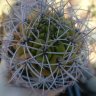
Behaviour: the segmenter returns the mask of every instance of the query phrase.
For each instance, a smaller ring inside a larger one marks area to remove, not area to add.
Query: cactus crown
[[[14,35],[8,47],[9,48],[7,54],[7,55],[10,60],[10,67],[11,77],[10,82],[13,81],[18,82],[19,79],[24,86],[29,87],[43,89],[51,89],[68,86],[70,82],[72,83],[80,76],[82,72],[80,71],[78,66],[83,63],[79,60],[79,58],[85,45],[84,42],[84,34],[78,29],[77,29],[75,25],[76,21],[71,18],[65,18],[64,12],[62,16],[60,9],[59,11],[49,4],[46,4],[46,7],[41,4],[41,7],[39,3],[39,7],[37,9],[30,11],[26,17],[22,22],[18,22],[14,21],[10,24],[11,28],[14,24],[14,28],[15,30],[10,33]],[[44,9],[46,10],[42,10],[42,8]]]

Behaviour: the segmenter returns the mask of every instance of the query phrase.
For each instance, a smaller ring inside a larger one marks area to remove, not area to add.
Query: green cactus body
[[[64,71],[65,69],[67,71],[72,65],[77,56],[78,55],[79,55],[78,51],[79,51],[82,49],[83,45],[83,40],[80,41],[76,39],[79,37],[82,37],[82,34],[76,33],[75,28],[76,30],[74,20],[68,18],[64,18],[64,16],[60,17],[54,12],[52,13],[50,9],[49,11],[42,14],[38,14],[35,16],[34,17],[38,17],[39,15],[39,19],[37,18],[36,18],[33,20],[33,15],[31,19],[26,18],[25,22],[23,25],[22,23],[18,24],[17,32],[14,32],[14,40],[16,40],[19,42],[15,42],[15,45],[9,47],[9,49],[13,52],[14,56],[9,52],[8,53],[9,57],[12,58],[13,61],[11,61],[12,67],[13,65],[12,69],[11,70],[15,71],[15,69],[17,69],[23,64],[23,69],[25,70],[20,70],[20,72],[23,71],[21,75],[21,78],[23,78],[23,80],[27,82],[29,80],[27,77],[31,78],[30,81],[31,83],[32,79],[31,81],[32,77],[34,82],[35,82],[34,79],[38,80],[38,78],[54,78],[52,79],[56,78],[57,82],[60,79],[62,82],[62,72],[65,74]],[[42,86],[42,81],[41,83],[35,86],[35,87],[40,85],[41,84]],[[25,62],[21,64],[19,64],[23,61],[25,61]],[[53,84],[53,86],[54,86],[56,87],[57,86]],[[77,36],[74,38],[75,34]],[[19,61],[17,62],[12,62],[14,61]],[[18,66],[15,66],[14,65],[14,64],[17,65]],[[13,67],[18,67],[18,68],[15,68]],[[64,69],[61,68],[66,68],[63,70]],[[17,48],[20,47],[19,49]],[[69,67],[65,67],[68,66],[69,66]],[[65,76],[67,75],[63,75]],[[57,87],[59,87],[58,85]]]

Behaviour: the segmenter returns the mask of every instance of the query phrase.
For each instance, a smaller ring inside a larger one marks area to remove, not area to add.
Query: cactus
[[[66,18],[64,13],[61,13],[65,11],[64,10],[53,8],[55,7],[51,5],[53,4],[45,3],[39,3],[38,8],[36,8],[30,9],[29,13],[25,16],[23,13],[22,21],[15,22],[17,21],[13,20],[12,23],[9,19],[10,23],[4,26],[8,32],[7,27],[11,26],[10,27],[11,40],[9,40],[7,52],[7,57],[10,62],[9,63],[9,69],[11,74],[10,77],[9,82],[11,83],[16,82],[14,83],[19,83],[24,86],[26,87],[30,87],[35,88],[48,90],[63,87],[70,86],[68,85],[72,84],[77,81],[80,76],[83,76],[82,69],[86,70],[87,68],[84,67],[87,63],[86,59],[84,55],[85,54],[87,49],[85,51],[86,45],[85,46],[86,29],[83,33],[83,31],[77,27],[76,28],[77,21],[71,18]],[[60,0],[63,2],[65,1]],[[15,17],[14,14],[13,17]]]

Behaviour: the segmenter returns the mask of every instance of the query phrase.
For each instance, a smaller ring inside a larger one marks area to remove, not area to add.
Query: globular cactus
[[[46,90],[55,89],[63,87],[65,88],[76,81],[77,81],[80,76],[84,77],[83,76],[82,69],[86,70],[88,69],[84,67],[88,62],[86,61],[87,55],[87,50],[83,48],[87,48],[85,43],[86,37],[86,30],[82,30],[77,27],[78,24],[75,18],[66,18],[64,12],[64,8],[61,12],[61,7],[63,7],[63,5],[59,8],[56,9],[52,4],[46,2],[42,3],[38,2],[38,7],[34,8],[35,7],[29,8],[32,11],[26,12],[23,9],[21,10],[28,14],[27,15],[21,14],[22,19],[21,21],[17,20],[18,21],[12,20],[8,20],[10,21],[9,25],[7,24],[5,25],[5,29],[10,29],[8,33],[11,34],[11,39],[8,44],[7,49],[7,57],[10,62],[7,63],[9,63],[8,67],[10,71],[10,75],[9,80],[11,83],[20,84],[25,87],[28,87],[41,89]],[[13,14],[12,17],[17,18]],[[65,2],[61,0],[63,4],[64,3]]]

